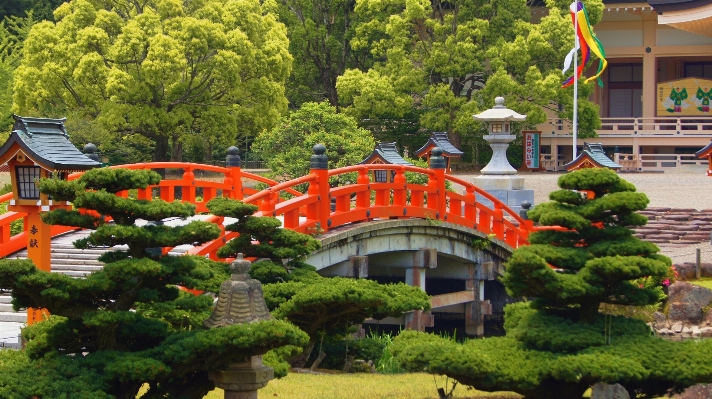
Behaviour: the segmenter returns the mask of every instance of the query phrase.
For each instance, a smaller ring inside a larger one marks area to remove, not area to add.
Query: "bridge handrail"
[[[450,175],[446,175],[445,178],[450,181],[461,185],[467,188],[468,187],[474,188],[474,192],[480,195],[493,202],[495,208],[502,208],[506,213],[520,224],[520,226],[525,226],[525,221],[519,215],[514,212],[510,208],[506,206],[502,207],[503,203],[498,199],[489,193],[473,184],[459,178]]]

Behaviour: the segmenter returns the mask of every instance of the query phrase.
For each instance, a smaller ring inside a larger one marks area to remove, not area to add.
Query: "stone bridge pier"
[[[423,331],[464,331],[467,336],[495,335],[503,332],[502,325],[503,306],[512,301],[497,278],[504,273],[504,263],[513,250],[505,242],[490,238],[476,230],[457,225],[413,219],[377,221],[334,229],[320,238],[323,248],[305,261],[316,267],[321,275],[371,279],[383,283],[403,282],[409,285],[419,287],[432,296],[430,312],[417,311],[411,312],[401,317],[366,321],[367,325],[383,327],[402,327]]]

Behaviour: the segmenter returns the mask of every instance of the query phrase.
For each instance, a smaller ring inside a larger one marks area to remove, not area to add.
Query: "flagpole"
[[[574,73],[573,77],[574,81],[573,116],[573,155],[572,162],[577,156],[577,135],[578,113],[578,72],[577,68],[578,60],[578,51],[576,45],[578,41],[578,0],[574,1],[574,48],[573,67]]]

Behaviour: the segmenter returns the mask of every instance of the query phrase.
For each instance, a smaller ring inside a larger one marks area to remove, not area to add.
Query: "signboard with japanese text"
[[[710,102],[712,99],[712,81],[699,78],[685,78],[666,82],[658,83],[656,91],[656,116],[710,116]]]
[[[523,131],[523,162],[520,170],[540,170],[540,138],[541,132],[537,131]]]

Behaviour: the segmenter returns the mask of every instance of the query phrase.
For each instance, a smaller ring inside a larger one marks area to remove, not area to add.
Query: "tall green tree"
[[[446,374],[465,384],[489,391],[515,391],[530,399],[558,398],[567,399],[580,398],[587,389],[597,382],[620,383],[628,390],[631,398],[657,398],[670,391],[676,392],[694,384],[712,381],[712,369],[707,359],[712,353],[712,341],[692,342],[673,342],[654,336],[644,320],[602,314],[598,312],[601,304],[641,305],[660,304],[664,297],[660,282],[672,273],[670,259],[660,254],[657,246],[634,237],[630,227],[644,225],[648,220],[637,212],[646,208],[649,199],[614,172],[606,169],[584,169],[559,177],[560,190],[550,193],[551,202],[540,204],[528,213],[531,219],[543,226],[559,226],[566,229],[545,230],[532,233],[529,238],[530,245],[517,249],[508,261],[502,281],[510,295],[535,299],[510,305],[505,310],[505,337],[470,341],[460,344],[431,335],[407,333],[397,339],[395,354],[410,369]]]
[[[257,0],[243,0],[184,2],[177,0],[152,0],[141,2],[127,0],[107,1],[71,0],[55,10],[56,23],[46,21],[35,25],[26,41],[22,62],[15,74],[14,110],[19,113],[61,116],[74,110],[101,122],[110,132],[142,135],[155,143],[153,161],[181,160],[181,136],[193,131],[208,136],[216,134],[227,136],[228,143],[273,126],[287,107],[284,84],[291,70],[292,58],[289,53],[285,27],[269,11],[271,3],[263,6]]]
[[[271,171],[271,177],[282,180],[288,180],[303,176],[309,173],[310,158],[313,146],[320,143],[325,145],[329,159],[329,168],[331,169],[358,164],[374,149],[375,141],[370,132],[360,127],[352,117],[337,112],[336,108],[325,102],[320,103],[304,103],[301,109],[285,116],[275,128],[263,131],[254,142],[253,148],[266,162]]]
[[[20,17],[20,18],[28,16],[31,14],[39,21],[46,20],[53,21],[53,10],[65,1],[62,0],[3,0],[0,4],[0,22],[5,18]]]
[[[491,1],[487,0],[428,1],[424,0],[407,1],[356,0],[355,12],[359,20],[351,45],[354,51],[369,50],[377,62],[367,70],[349,69],[338,79],[337,88],[341,103],[349,113],[360,119],[385,118],[401,118],[414,110],[418,111],[420,124],[427,129],[449,132],[455,146],[461,145],[461,137],[482,133],[481,126],[472,120],[472,115],[492,106],[495,96],[505,96],[509,107],[527,115],[529,124],[543,123],[546,119],[545,108],[564,118],[571,114],[571,89],[561,89],[561,65],[573,42],[573,31],[568,13],[568,6],[547,0],[548,14],[536,23],[531,22],[531,15],[526,0]],[[580,94],[580,134],[585,137],[593,134],[599,123],[597,106],[585,100],[592,87],[583,85]],[[593,24],[600,20],[603,7],[599,0],[586,0],[586,4]]]
[[[294,69],[287,86],[288,96],[292,105],[297,107],[306,102],[320,102],[326,100],[333,106],[338,106],[339,102],[336,87],[337,78],[343,74],[347,68],[359,67],[363,68],[369,57],[368,50],[353,51],[350,42],[352,38],[357,15],[353,13],[355,0],[316,1],[308,0],[283,0],[279,2],[279,19],[287,25],[290,42],[290,52],[295,58]]]
[[[51,179],[40,181],[40,190],[57,200],[70,201],[77,207],[97,212],[93,215],[73,210],[55,210],[42,216],[46,223],[94,229],[88,237],[74,243],[77,248],[123,245],[127,248],[104,253],[99,259],[107,264],[102,269],[82,279],[37,270],[30,260],[0,260],[0,287],[12,290],[14,307],[46,308],[51,314],[49,319],[26,328],[23,333],[28,342],[25,350],[28,358],[22,379],[0,379],[0,391],[13,392],[8,398],[47,397],[79,397],[135,399],[142,387],[149,387],[143,398],[202,398],[215,387],[208,377],[208,371],[226,369],[230,363],[284,345],[305,345],[308,337],[292,324],[274,320],[207,330],[202,323],[212,312],[213,298],[207,295],[195,296],[180,291],[176,285],[218,293],[221,282],[229,278],[227,264],[189,256],[163,256],[157,248],[210,241],[219,235],[219,228],[211,223],[195,221],[176,227],[165,226],[160,221],[169,217],[185,218],[195,214],[195,206],[188,203],[139,200],[115,196],[117,192],[157,184],[161,177],[155,172],[105,168],[91,170],[72,182]],[[19,365],[1,364],[13,376]],[[142,226],[134,224],[139,218],[150,222]]]
[[[15,69],[18,67],[21,57],[24,42],[35,20],[32,13],[24,17],[10,16],[0,20],[0,141],[4,142],[8,135],[14,121],[12,117],[12,99],[13,77]]]

